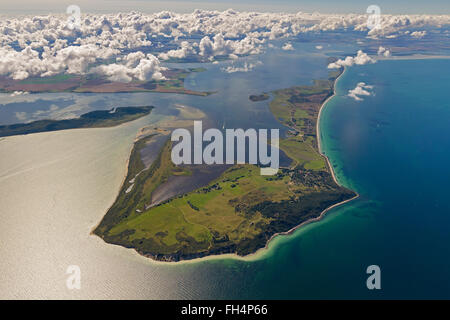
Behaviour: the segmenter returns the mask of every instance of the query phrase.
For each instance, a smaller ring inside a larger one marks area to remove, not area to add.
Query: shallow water
[[[159,154],[161,149],[169,138],[169,136],[165,135],[156,135],[142,148],[140,153],[141,159],[144,164],[144,165],[147,169],[157,158]]]

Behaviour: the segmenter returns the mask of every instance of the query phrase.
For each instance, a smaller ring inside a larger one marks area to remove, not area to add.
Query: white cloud
[[[261,52],[261,48],[259,45],[265,42],[248,36],[241,40],[225,40],[223,35],[219,33],[212,38],[206,36],[202,38],[199,44],[199,55],[205,57],[225,56],[234,55],[241,55],[258,54]]]
[[[294,49],[293,45],[289,42],[285,43],[282,47],[282,50],[287,51],[293,51]]]
[[[426,31],[414,31],[416,32],[412,32],[410,35],[415,38],[419,39],[424,37],[427,33]]]
[[[168,60],[172,58],[181,59],[188,57],[190,55],[194,55],[198,53],[198,45],[199,44],[195,43],[192,44],[187,41],[183,41],[180,45],[180,48],[175,50],[171,50],[165,53],[160,53],[159,58],[163,60]]]
[[[376,61],[361,50],[358,50],[357,55],[354,57],[348,56],[344,59],[340,59],[334,62],[329,64],[328,67],[330,69],[334,69],[339,68],[345,66],[362,65],[370,63],[375,63]]]
[[[251,63],[245,62],[244,65],[239,67],[239,66],[232,65],[227,67],[222,68],[221,70],[226,73],[246,72],[250,72],[251,71],[258,65],[263,64],[261,63],[263,62],[259,61],[255,63]]]
[[[93,45],[85,45],[81,46],[72,46],[61,49],[53,53],[49,47],[43,47],[44,51],[40,57],[39,52],[28,46],[24,49],[20,51],[16,51],[10,47],[0,47],[0,75],[8,75],[12,78],[18,80],[22,80],[32,76],[50,76],[64,72],[72,74],[82,74],[86,72],[89,65],[97,61],[97,59],[105,59],[110,58],[118,52],[114,50]]]
[[[369,91],[374,87],[363,82],[361,82],[357,84],[357,86],[353,89],[348,91],[348,96],[356,100],[357,101],[361,101],[364,99],[359,96],[371,96],[373,92]]]
[[[119,82],[129,82],[133,80],[147,81],[152,80],[161,80],[165,79],[161,71],[165,70],[167,68],[161,67],[159,60],[154,56],[150,54],[145,55],[141,52],[129,53],[123,60],[123,63],[119,64],[116,63],[98,66],[92,69],[91,72],[94,73],[107,76],[109,80]]]
[[[387,49],[381,46],[379,46],[377,53],[380,56],[388,57],[391,56],[390,50]]]
[[[24,95],[30,94],[28,93],[30,92],[22,91],[15,91],[9,95],[12,97]]]

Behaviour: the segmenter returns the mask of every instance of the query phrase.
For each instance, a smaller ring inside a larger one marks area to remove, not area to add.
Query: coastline
[[[244,261],[253,261],[261,259],[268,253],[270,249],[269,246],[277,236],[289,236],[302,227],[314,222],[318,222],[331,210],[344,204],[359,198],[360,195],[356,192],[352,190],[356,195],[351,198],[332,205],[321,212],[319,216],[305,221],[287,231],[273,234],[267,241],[264,247],[257,250],[253,253],[243,256],[241,256],[235,253],[227,253],[211,255],[207,255],[191,259],[183,259],[176,261],[170,261],[157,259],[150,255],[141,254],[136,248],[128,248],[118,245],[122,248],[130,250],[135,254],[153,264],[175,265],[179,265],[187,263],[197,263],[212,260],[217,260],[230,259]],[[333,168],[329,159],[322,151],[320,133],[320,118],[324,107],[336,94],[336,88],[337,82],[347,69],[344,67],[343,71],[335,80],[333,86],[333,94],[328,97],[321,105],[318,115],[316,126],[316,131],[318,147],[318,150],[321,156],[325,158],[334,181],[337,185],[342,186],[338,181],[334,172]],[[127,170],[126,169],[124,180],[127,174]],[[129,159],[127,162],[127,169],[128,167]],[[91,234],[95,235],[92,231]]]
[[[130,160],[134,147],[135,143],[140,139],[138,139],[141,132],[142,128],[140,128],[134,139],[130,146],[127,159],[124,167],[123,174],[122,182],[121,182],[120,186],[122,186],[125,184],[128,173],[128,169]],[[98,222],[92,227],[90,233],[89,231],[89,235],[98,237],[99,238],[103,241],[105,241],[100,237],[95,234],[94,231],[100,224],[105,214],[103,214]],[[151,111],[149,114],[141,118],[132,121],[127,123],[124,123],[116,127],[127,125],[135,121],[138,121],[147,117],[151,117],[153,114]],[[117,192],[114,198],[115,199],[118,197],[121,191],[121,187],[120,188]],[[114,202],[107,208],[106,212],[108,212],[112,206],[113,206]]]
[[[325,216],[327,212],[339,206],[352,201],[360,197],[360,196],[357,192],[352,190],[356,195],[349,199],[342,201],[331,206],[322,211],[318,217],[307,220],[285,232],[280,232],[273,235],[267,242],[265,247],[257,250],[255,253],[242,257],[243,258],[252,256],[258,254],[262,250],[268,250],[269,243],[277,236],[289,236],[294,232],[302,227],[311,223],[319,221]],[[336,87],[337,83],[340,78],[346,71],[345,65],[343,68],[343,72],[335,79],[333,87],[333,94],[326,99],[321,105],[320,107],[316,124],[316,131],[318,147],[318,150],[321,156],[325,158],[335,183],[340,186],[343,187],[338,181],[335,175],[333,168],[329,159],[322,151],[320,133],[320,119],[322,111],[325,106],[336,94]]]
[[[336,94],[336,86],[338,82],[342,75],[346,72],[347,69],[344,65],[342,73],[336,78],[333,87],[333,94],[326,99],[322,104],[319,110],[318,116],[316,124],[316,134],[317,138],[318,150],[321,156],[324,157],[327,162],[329,168],[333,178],[334,182],[340,186],[342,186],[338,181],[336,177],[330,161],[328,157],[323,153],[322,148],[321,142],[320,127],[320,120],[322,113],[323,110],[325,106]]]

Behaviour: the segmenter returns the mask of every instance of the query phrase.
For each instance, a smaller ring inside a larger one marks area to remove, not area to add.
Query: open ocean
[[[138,128],[156,120],[162,113],[158,111],[143,119],[117,128],[69,131],[8,138],[0,141],[0,256],[0,298],[206,298],[251,299],[345,298],[450,298],[450,208],[447,184],[450,180],[450,104],[448,98],[450,60],[429,60],[380,61],[375,64],[348,68],[337,83],[337,95],[329,101],[322,112],[321,129],[323,150],[329,157],[340,182],[361,194],[360,198],[330,211],[322,221],[305,226],[290,236],[280,236],[270,243],[269,250],[257,261],[241,261],[230,259],[207,260],[195,263],[171,264],[155,263],[123,248],[106,244],[89,233],[114,200],[123,178],[127,156]],[[256,75],[235,75],[239,79],[228,89],[238,93],[230,98],[243,102],[248,113],[235,119],[219,103],[227,92],[202,100],[198,97],[176,96],[174,102],[200,107],[221,126],[225,115],[227,127],[242,126],[256,119],[256,127],[277,125],[264,103],[248,104],[248,94],[253,94],[260,84],[249,81]],[[324,56],[311,53],[304,64],[296,65],[306,70],[301,76],[281,77],[283,65],[275,63],[281,83],[266,84],[264,90],[304,83],[309,79],[326,76],[325,66],[319,73],[307,72],[308,66],[314,71],[324,62]],[[117,105],[128,105],[130,97],[139,105],[150,98],[155,100],[155,104],[169,101],[172,97],[152,94],[126,94],[118,96]],[[65,285],[65,271],[68,265],[80,265],[82,290],[69,291]],[[381,291],[369,291],[366,287],[366,267],[374,264],[381,267]],[[346,95],[359,81],[373,86],[373,95],[363,97],[364,101],[356,101]],[[192,87],[207,83],[208,72],[191,77]],[[285,59],[285,69],[291,67],[293,60]],[[238,112],[238,105],[234,103],[229,106]],[[17,108],[32,108],[24,103]],[[263,74],[272,70],[254,70]],[[77,95],[91,99],[94,95]],[[217,88],[222,84],[212,83]]]

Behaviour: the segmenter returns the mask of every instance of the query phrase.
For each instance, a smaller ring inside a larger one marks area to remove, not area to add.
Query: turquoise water
[[[450,80],[450,60],[407,60],[402,61],[383,61],[376,64],[349,68],[337,83],[337,94],[324,108],[321,125],[324,150],[331,160],[340,181],[360,193],[360,198],[332,211],[320,222],[312,224],[298,231],[292,236],[276,241],[275,247],[264,260],[255,262],[217,261],[186,267],[199,276],[197,287],[202,297],[233,298],[450,298],[450,208],[448,202],[448,193],[450,149],[450,105],[447,99]],[[366,287],[366,267],[373,264],[381,267],[381,291],[369,291]],[[373,96],[364,97],[364,101],[355,101],[346,94],[361,81],[373,86]]]

